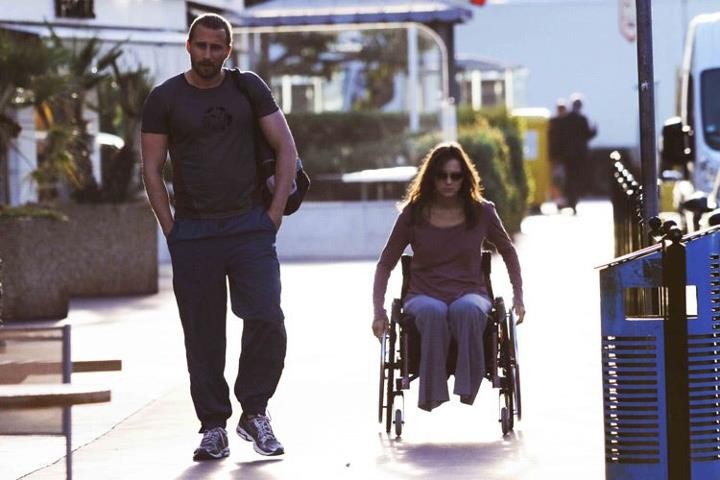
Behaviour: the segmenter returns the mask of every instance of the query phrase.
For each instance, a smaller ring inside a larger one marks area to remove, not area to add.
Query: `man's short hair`
[[[232,27],[228,20],[219,15],[211,13],[207,13],[196,18],[192,23],[189,29],[188,36],[188,41],[192,41],[194,31],[197,25],[203,26],[203,27],[215,30],[223,29],[226,35],[227,46],[232,45]]]

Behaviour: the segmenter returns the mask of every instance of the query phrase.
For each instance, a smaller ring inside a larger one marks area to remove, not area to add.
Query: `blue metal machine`
[[[606,479],[669,479],[670,480],[720,479],[720,228],[714,228],[686,236],[675,245],[683,251],[684,269],[671,275],[686,275],[687,288],[682,288],[681,296],[676,298],[673,308],[669,294],[667,262],[670,250],[667,241],[616,259],[600,268]],[[672,308],[677,312],[677,298],[681,299],[681,316],[671,314]]]

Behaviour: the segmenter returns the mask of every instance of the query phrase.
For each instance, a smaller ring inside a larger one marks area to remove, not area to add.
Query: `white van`
[[[674,118],[667,121],[662,132],[662,169],[681,167],[693,190],[698,193],[704,192],[709,204],[700,209],[706,211],[716,208],[720,186],[720,12],[696,16],[690,23],[686,40],[681,75],[680,118]]]
[[[683,62],[681,116],[683,123],[691,128],[694,133],[693,138],[694,145],[691,145],[694,166],[691,178],[697,190],[708,192],[712,189],[715,177],[720,167],[720,12],[712,14],[700,15],[691,21],[688,31]]]

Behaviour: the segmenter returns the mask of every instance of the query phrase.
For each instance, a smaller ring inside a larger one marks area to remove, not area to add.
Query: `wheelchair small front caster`
[[[511,414],[505,406],[501,410],[501,416],[500,420],[501,424],[502,432],[505,437],[508,433],[512,428],[510,421],[510,416]]]
[[[402,411],[401,409],[397,409],[396,408],[394,417],[395,431],[396,437],[400,437],[402,433],[403,419]]]

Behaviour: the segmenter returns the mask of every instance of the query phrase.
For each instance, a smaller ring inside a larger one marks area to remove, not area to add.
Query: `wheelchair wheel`
[[[517,328],[514,314],[511,314],[508,320],[509,328],[510,341],[508,342],[510,351],[510,373],[513,386],[515,409],[515,414],[520,421],[522,415],[520,381],[520,373],[518,349],[517,334]]]
[[[499,317],[499,342],[498,346],[499,352],[499,366],[502,373],[499,384],[500,390],[499,394],[500,406],[500,419],[503,435],[513,430],[514,426],[515,404],[516,395],[515,368],[515,350],[513,340],[513,319],[511,313],[506,311],[504,316]]]
[[[394,361],[394,353],[391,348],[390,353],[389,366],[387,370],[386,399],[386,433],[390,433],[392,426],[392,417],[394,398],[394,390],[393,386],[394,382],[394,367],[391,365]]]
[[[519,365],[514,365],[512,371],[513,369],[513,388],[515,404],[515,413],[519,421],[522,419],[521,399],[520,386],[520,382]]]
[[[386,433],[389,434],[392,428],[393,416],[393,406],[395,394],[395,361],[397,333],[397,323],[394,314],[391,318],[391,323],[387,338],[388,342],[386,355],[387,359],[386,398]]]
[[[384,403],[385,385],[385,368],[387,345],[388,338],[386,334],[380,342],[381,345],[380,354],[379,388],[378,416],[378,422],[382,424],[382,419]]]
[[[403,417],[402,410],[398,408],[398,409],[395,410],[394,420],[395,426],[395,431],[396,437],[400,437],[402,433],[403,421]]]

